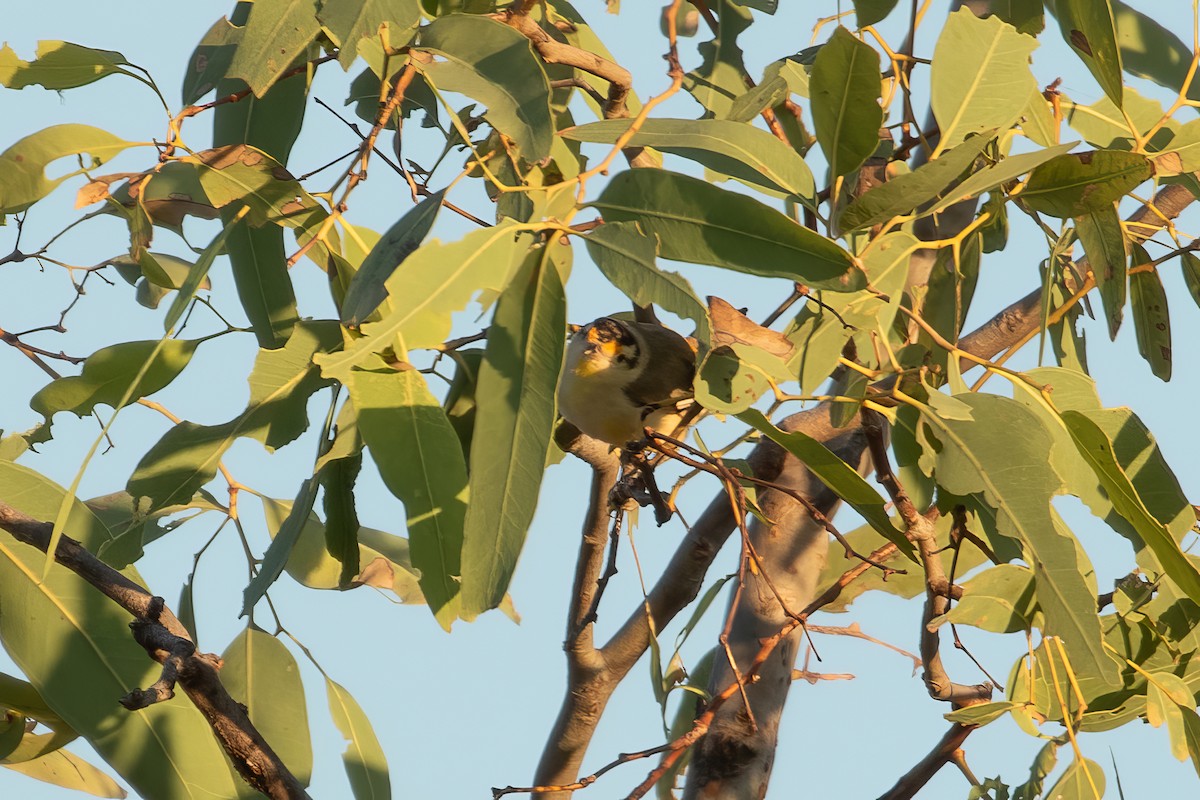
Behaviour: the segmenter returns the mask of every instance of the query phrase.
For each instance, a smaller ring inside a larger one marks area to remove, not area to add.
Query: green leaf
[[[813,65],[809,84],[815,133],[834,176],[842,176],[857,168],[878,146],[883,113],[879,104],[881,84],[878,53],[839,25],[830,39],[820,50]]]
[[[948,612],[930,623],[930,629],[949,623],[969,625],[995,633],[1008,633],[1033,630],[1036,610],[1036,601],[1034,595],[1034,573],[1029,568],[1010,564],[1001,564],[983,571],[963,584],[963,596]]]
[[[420,586],[436,620],[447,630],[458,615],[460,563],[467,495],[467,470],[456,434],[421,375],[412,368],[395,371],[350,370],[346,384],[358,414],[360,430],[387,488],[405,504],[413,566],[421,572]],[[535,468],[542,470],[540,457]]]
[[[1169,528],[1152,514],[1114,454],[1113,440],[1094,420],[1079,411],[1067,410],[1060,414],[1079,452],[1091,466],[1118,514],[1132,524],[1144,543],[1150,548],[1169,577],[1193,600],[1200,603],[1200,573],[1192,562],[1184,555]]]
[[[199,344],[199,340],[168,340],[159,348],[159,341],[143,341],[122,343],[98,350],[85,360],[80,376],[59,377],[34,394],[30,401],[30,407],[45,417],[45,423],[28,437],[31,445],[51,439],[51,425],[54,414],[61,411],[71,411],[81,418],[92,412],[96,405],[104,404],[116,409],[123,400],[128,403],[157,392],[172,382],[187,365]],[[140,374],[141,378],[130,392],[130,387]],[[143,366],[153,357],[149,367],[143,373]]]
[[[462,558],[462,617],[469,620],[503,601],[536,508],[545,458],[556,421],[555,391],[563,357],[566,326],[566,300],[561,278],[547,248],[531,251],[504,293],[500,296],[488,335],[484,359],[480,368],[476,395],[477,421],[470,451],[470,503],[466,511]]]
[[[950,713],[943,715],[948,721],[967,725],[983,726],[1002,717],[1019,704],[1009,701],[998,701],[972,705]]]
[[[844,231],[852,231],[882,223],[894,217],[911,212],[942,194],[966,172],[993,139],[987,135],[979,135],[950,150],[941,152],[940,156],[922,165],[912,172],[898,176],[871,189],[853,200],[844,210],[838,220],[839,227]]]
[[[1061,637],[1075,671],[1113,685],[1117,680],[1115,665],[1103,651],[1094,593],[1082,574],[1091,568],[1069,532],[1061,528],[1049,502],[1063,484],[1047,459],[1053,439],[1039,419],[1019,403],[1000,396],[966,393],[954,398],[968,407],[973,420],[949,419],[924,408],[921,419],[930,425],[942,448],[937,454],[935,477],[944,490],[959,496],[979,494],[989,510],[994,510],[997,533],[1019,540],[1035,575],[1036,598],[1046,618],[1045,635]]]
[[[1021,113],[1038,86],[1029,66],[1031,54],[1038,44],[1034,38],[1021,34],[995,16],[980,19],[969,9],[961,8],[949,16],[935,47],[931,69],[931,106],[941,132],[939,148],[956,145],[970,134],[999,128],[1004,131]]]
[[[349,586],[362,569],[358,536],[360,526],[354,490],[362,465],[361,451],[349,457],[332,459],[319,469],[317,478],[323,491],[323,506],[327,521],[325,528],[325,548],[342,566],[338,580],[339,586]]]
[[[683,86],[710,115],[719,118],[725,116],[736,99],[744,93],[747,74],[744,62],[744,55],[737,41],[738,37],[753,22],[753,16],[747,8],[730,0],[717,0],[712,9],[720,21],[719,30],[712,40],[699,45],[698,50],[703,59],[701,65],[685,75]],[[631,114],[637,113],[631,109]]]
[[[798,224],[773,209],[749,197],[713,186],[702,180],[663,170],[644,169],[623,171],[612,180],[593,204],[609,222],[636,221],[645,233],[659,238],[659,255],[669,259],[717,266],[736,271],[768,277],[780,277],[835,291],[852,291],[866,287],[865,275],[852,257],[834,242]]]
[[[418,573],[412,566],[407,539],[375,529],[359,527],[359,559],[362,569],[348,585],[342,579],[344,564],[331,555],[326,546],[325,526],[315,514],[310,514],[288,556],[285,569],[294,580],[309,588],[321,590],[337,590],[366,585],[381,589],[391,589],[403,603],[419,604],[425,602],[418,586]],[[293,506],[290,502],[263,497],[263,505],[268,531],[273,537],[278,535]]]
[[[820,480],[860,514],[879,533],[915,562],[915,551],[903,533],[894,526],[888,516],[884,500],[872,486],[852,467],[840,459],[818,440],[800,431],[784,432],[777,428],[756,409],[750,409],[737,415],[740,420],[748,424],[787,450],[798,459]]]
[[[1180,261],[1183,277],[1188,290],[1196,304],[1200,308],[1200,258],[1191,252],[1183,252],[1180,257]]]
[[[244,706],[251,722],[301,784],[307,786],[311,777],[313,755],[304,690],[297,662],[286,646],[275,637],[251,624],[235,637],[222,654],[221,679],[232,698]],[[239,797],[257,797],[261,796],[243,782],[238,787]]]
[[[32,760],[2,764],[8,769],[24,775],[65,789],[84,792],[96,797],[109,798],[124,798],[128,795],[119,785],[103,772],[83,759],[65,750],[56,750]]]
[[[95,49],[63,41],[43,40],[38,42],[35,60],[27,62],[19,58],[7,44],[0,48],[0,85],[16,90],[33,85],[42,85],[46,90],[57,91],[86,85],[113,74],[122,74],[142,80],[140,76],[123,68],[131,65],[120,52]]]
[[[55,563],[41,582],[45,554],[4,536],[0,541],[0,607],[21,612],[0,614],[0,637],[5,649],[53,711],[82,735],[139,794],[149,797],[234,796],[233,777],[205,719],[183,695],[132,713],[114,701],[134,688],[146,688],[160,677],[161,669],[130,636],[128,613],[101,598],[90,585]],[[66,494],[62,488],[28,468],[0,461],[0,485],[5,486],[5,500],[23,513],[41,520],[53,519]],[[111,535],[91,512],[76,500],[64,532],[94,552]],[[128,569],[122,574],[144,584],[135,570]]]
[[[1088,106],[1082,106],[1065,97],[1060,97],[1060,106],[1064,118],[1086,141],[1099,149],[1134,150],[1133,133],[1130,122],[1139,136],[1143,136],[1164,117],[1163,105],[1157,100],[1143,96],[1131,87],[1126,87],[1123,107],[1119,108],[1106,96]],[[1159,150],[1168,142],[1177,123],[1169,120],[1149,142],[1150,149]]]
[[[357,57],[357,45],[361,39],[384,35],[392,46],[401,46],[420,20],[420,8],[418,0],[360,0],[356,3],[338,2],[324,2],[318,16],[333,41],[340,48],[339,63],[347,70]]]
[[[695,161],[713,170],[738,179],[750,185],[797,198],[811,204],[816,193],[812,173],[801,156],[770,133],[745,123],[726,120],[647,119],[629,142],[630,146],[650,147]],[[615,143],[631,124],[631,120],[606,120],[560,131],[564,138],[584,142]]]
[[[288,271],[282,230],[274,226],[260,227],[266,220],[304,229],[322,221],[326,213],[284,168],[302,126],[310,79],[307,73],[274,82],[299,53],[285,54],[286,45],[280,44],[271,51],[288,59],[278,68],[267,64],[271,82],[269,90],[250,81],[256,93],[235,103],[226,103],[213,110],[213,150],[198,154],[200,182],[213,204],[221,209],[221,217],[227,224],[241,200],[251,207],[249,219],[232,231],[227,248],[238,294],[261,347],[270,349],[284,346],[298,318],[294,291]],[[229,75],[217,83],[218,95],[228,95],[244,89],[247,84],[233,76],[244,47],[255,48],[255,36],[281,37],[289,35],[289,27],[297,24],[292,12],[297,9],[307,26],[313,0],[307,0],[286,8],[274,0],[249,6],[250,19],[242,33]],[[270,32],[262,31],[262,14],[277,14],[278,27]],[[319,243],[308,251],[323,270],[327,265]],[[242,20],[244,6],[239,6],[235,21]]]
[[[1146,360],[1155,376],[1164,381],[1170,381],[1172,366],[1171,334],[1167,298],[1161,279],[1156,270],[1146,272],[1135,272],[1130,275],[1130,300],[1139,353]]]
[[[988,7],[990,12],[1017,29],[1018,32],[1035,36],[1042,32],[1045,26],[1043,0],[997,0]]]
[[[810,303],[803,308],[785,333],[796,346],[796,354],[789,365],[798,376],[803,394],[813,394],[835,368],[848,338],[860,332],[890,328],[897,312],[911,254],[920,245],[911,234],[901,231],[892,231],[876,241],[870,252],[865,257],[865,269],[873,289],[841,295],[826,296],[823,307]]]
[[[1094,76],[1107,96],[1119,107],[1123,105],[1123,85],[1121,52],[1118,46],[1116,25],[1110,0],[1058,0],[1054,7],[1063,38]]]
[[[317,19],[317,0],[255,0],[227,74],[231,78],[240,78],[252,89],[255,96],[260,98],[303,53],[320,32],[320,24]]]
[[[1088,759],[1076,760],[1071,763],[1063,774],[1045,796],[1057,800],[1094,800],[1098,797],[1103,797],[1106,785],[1104,772],[1098,764]],[[1087,0],[1076,0],[1084,2]]]
[[[1018,196],[1033,210],[1061,218],[1074,217],[1100,210],[1122,197],[1151,176],[1153,172],[1152,164],[1143,155],[1111,150],[1098,151],[1061,155],[1034,169],[1024,189]]]
[[[854,6],[857,24],[860,29],[883,21],[894,9],[897,4],[898,0],[854,0]]]
[[[702,343],[710,339],[710,324],[706,308],[695,295],[688,281],[677,273],[658,270],[655,260],[658,243],[654,237],[642,234],[635,223],[623,222],[610,222],[596,229],[584,239],[589,254],[603,275],[637,305],[646,306],[654,304],[679,317],[693,320],[696,325],[696,336]]]
[[[1166,177],[1193,172],[1200,170],[1200,120],[1193,120],[1181,126],[1165,147],[1161,148],[1162,152],[1154,156],[1155,174],[1161,177]]]
[[[1081,214],[1075,218],[1076,232],[1088,258],[1089,265],[1099,287],[1107,321],[1110,338],[1114,340],[1122,320],[1126,296],[1127,272],[1127,242],[1115,204],[1110,203],[1089,213]]]
[[[239,436],[254,438],[273,451],[301,436],[308,426],[307,401],[312,394],[330,383],[319,375],[311,362],[315,353],[328,351],[340,341],[339,326],[333,321],[308,321],[298,324],[286,347],[276,350],[260,350],[249,379],[250,397],[248,407],[240,414],[224,424],[207,426],[185,421],[169,430],[142,458],[126,486],[132,496],[151,498],[153,508],[187,503],[200,488],[214,477],[223,454]]]
[[[1052,147],[1058,140],[1059,135],[1058,124],[1054,117],[1053,109],[1040,90],[1036,89],[1031,93],[1029,100],[1022,113],[1020,125],[1022,131],[1030,140],[1043,147]]]
[[[959,184],[948,191],[929,207],[922,210],[923,215],[935,214],[963,200],[980,195],[984,192],[995,190],[1012,180],[1053,159],[1068,152],[1077,143],[1071,142],[1044,149],[1005,158],[972,174]]]
[[[203,191],[214,207],[221,208],[232,204],[235,209],[243,202],[249,208],[248,219],[252,226],[261,226],[268,222],[283,226],[297,227],[324,219],[325,213],[316,200],[299,183],[275,157],[258,148],[242,142],[220,146],[185,157],[181,163],[195,165]]]
[[[1117,0],[1110,1],[1115,20],[1122,67],[1127,73],[1147,79],[1178,92],[1183,88],[1192,55],[1191,47],[1184,44],[1176,34],[1151,17]],[[1187,98],[1194,100],[1200,98],[1200,87],[1194,81],[1187,91]],[[1123,91],[1128,92],[1132,91],[1127,85]]]
[[[127,148],[137,145],[98,128],[77,124],[63,124],[46,128],[19,140],[0,154],[0,213],[20,213],[50,193],[63,181],[82,173],[81,168],[52,179],[46,178],[45,171],[48,165],[65,156],[89,154],[97,165],[103,163]]]
[[[351,281],[341,305],[341,320],[348,327],[358,327],[372,314],[387,297],[386,282],[411,254],[417,251],[434,224],[445,195],[445,190],[441,190],[424,199],[401,217],[379,240],[365,257]]]
[[[210,27],[196,47],[188,61],[181,91],[183,105],[191,105],[216,88],[219,81],[224,78],[232,61],[244,29],[243,25],[235,25],[227,17],[223,17]]]
[[[222,230],[210,243],[201,254],[197,261],[191,266],[164,318],[164,330],[168,335],[172,333],[198,291],[207,281],[208,272],[216,258],[223,250],[225,243],[238,219],[236,218],[228,222]]]
[[[407,348],[430,347],[443,342],[451,330],[451,313],[462,309],[480,291],[500,292],[506,285],[516,260],[527,248],[527,240],[514,232],[515,222],[506,220],[493,227],[472,231],[458,241],[444,244],[435,239],[425,244],[407,259],[405,269],[394,273],[385,283],[392,307],[382,320],[362,325],[362,336],[341,352],[315,357],[325,376],[345,381],[351,367],[365,363],[374,353],[394,345],[399,334]]]
[[[438,89],[462,93],[486,106],[489,123],[516,143],[525,159],[531,163],[549,157],[555,128],[550,109],[550,86],[540,59],[533,53],[529,41],[515,29],[487,17],[463,14],[451,14],[437,19],[421,31],[418,47],[445,57],[447,61],[428,64],[413,62]]]
[[[364,711],[354,698],[345,688],[326,677],[327,698],[332,719],[347,743],[342,758],[355,800],[390,800],[392,793],[386,755]]]
[[[314,505],[319,484],[311,476],[303,481],[288,515],[279,527],[262,558],[259,568],[243,592],[243,606],[239,616],[252,615],[255,607],[271,586],[283,572],[292,550],[306,526]]]
[[[726,112],[723,119],[742,123],[751,122],[765,110],[781,104],[787,99],[790,92],[787,80],[777,74],[772,77],[764,77],[764,81],[736,98]]]

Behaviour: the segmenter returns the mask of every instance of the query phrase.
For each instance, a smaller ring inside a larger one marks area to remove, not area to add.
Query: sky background
[[[488,798],[490,786],[527,784],[561,701],[565,678],[561,646],[566,606],[590,475],[584,465],[568,460],[550,470],[512,590],[521,625],[493,612],[446,635],[423,607],[405,607],[366,587],[347,593],[309,591],[283,576],[270,593],[285,625],[366,709],[387,752],[395,797]],[[876,645],[840,637],[819,637],[823,672],[855,674],[854,680],[794,685],[784,719],[770,797],[876,797],[928,752],[948,726],[906,658]],[[58,39],[117,51],[149,70],[176,111],[183,70],[196,41],[233,3],[46,2],[7,9],[0,34],[23,58],[31,58],[38,39]],[[1106,406],[1131,405],[1151,428],[1190,499],[1200,497],[1196,426],[1183,423],[1200,393],[1192,349],[1200,319],[1173,263],[1161,271],[1170,297],[1176,361],[1174,381],[1163,385],[1138,357],[1129,316],[1116,344],[1109,343],[1101,323],[1086,321],[1090,363]],[[163,139],[167,118],[150,90],[117,75],[62,95],[36,88],[0,92],[0,150],[27,134],[58,123],[87,122],[131,140]],[[181,379],[154,398],[185,419],[214,424],[230,418],[246,405],[245,378],[256,354],[252,335],[223,337],[202,347]],[[1112,797],[1114,758],[1127,797],[1166,796],[1197,781],[1191,765],[1171,758],[1165,731],[1133,724],[1117,732],[1082,737],[1084,753],[1107,769]],[[67,322],[68,334],[31,336],[28,343],[81,356],[113,343],[160,336],[162,313],[134,305],[132,287],[93,280]],[[619,16],[606,15],[601,0],[580,0],[578,7],[634,78],[643,99],[667,87],[657,7],[627,2]],[[247,574],[239,543],[228,532],[219,537],[201,561],[196,588],[201,649],[220,653],[245,624],[237,618]],[[621,753],[661,744],[662,735],[645,658],[614,696],[584,765],[589,773]],[[0,326],[14,332],[52,323],[75,294],[63,269],[28,262],[0,267]],[[1008,250],[986,256],[969,329],[1037,285],[1042,236],[1015,225]],[[290,500],[310,469],[316,434],[312,432],[273,456],[255,442],[240,440],[225,457],[233,476],[266,495]],[[119,490],[142,455],[168,428],[164,418],[136,406],[123,413],[111,432],[117,447],[92,461],[79,493],[84,498]],[[810,45],[814,18],[838,12],[834,2],[785,2],[776,16],[750,28],[741,40],[751,75],[758,77],[766,63]],[[1006,718],[972,734],[965,749],[975,774],[1020,784],[1042,743],[1023,734]],[[311,795],[320,798],[350,796],[340,759],[344,743],[329,720],[321,677],[293,647],[304,673],[316,760]],[[211,536],[216,520],[189,524],[151,546],[139,567],[150,588],[174,606],[196,550]],[[867,633],[915,652],[921,605],[877,593],[858,600],[847,615],[822,615],[820,625],[861,624]],[[721,278],[713,269],[675,264],[701,295],[717,293],[761,319],[789,291],[786,281]],[[53,441],[20,462],[68,485],[96,431],[94,421],[59,415]],[[352,198],[350,220],[383,231],[412,206],[407,191],[391,171],[379,164]],[[343,124],[310,100],[306,125],[288,167],[301,175],[354,147],[357,139]],[[39,420],[26,401],[46,376],[13,348],[3,348],[0,363],[9,390],[0,394],[0,426],[9,432],[29,429]],[[1131,553],[1123,541],[1065,497],[1060,507],[1095,561],[1102,587],[1131,568]],[[1063,77],[1062,91],[1083,104],[1100,99],[1101,91],[1052,30],[1043,35],[1032,66],[1041,86]],[[577,324],[628,306],[577,248],[567,317]],[[52,255],[83,267],[116,256],[128,245],[124,224],[103,218],[74,231]],[[23,249],[39,246],[77,214],[72,208],[78,178],[35,207],[26,224]],[[368,467],[358,483],[361,524],[402,534],[402,508]],[[640,602],[636,570],[623,543],[621,567],[600,610],[599,642]],[[1001,681],[1024,648],[1024,640],[961,629],[973,651]],[[658,530],[646,523],[634,533],[643,571],[652,582],[674,549],[682,529],[674,522]],[[302,316],[333,317],[324,274],[304,260],[293,269]],[[649,761],[618,768],[580,797],[620,797],[644,778]],[[0,797],[51,799],[76,795],[0,769]],[[333,64],[321,68],[311,93],[340,110],[350,77]],[[712,645],[723,614],[718,602],[684,650],[689,665]],[[239,320],[228,264],[221,258],[212,273],[218,308]],[[928,787],[922,797],[965,797],[969,788],[956,769],[947,768]],[[495,213],[477,185],[462,183],[451,199],[486,219]],[[426,164],[436,136],[410,123],[404,154]],[[146,169],[153,151],[138,148],[107,164],[103,172]],[[682,92],[659,109],[660,116],[698,117],[701,108]],[[244,494],[243,514],[259,552],[268,541],[259,512]],[[697,480],[681,503],[693,519],[716,488]],[[945,10],[936,3],[915,52],[929,56]],[[184,138],[196,150],[208,144],[210,120],[203,116],[187,122]],[[964,659],[949,653],[950,676],[967,684],[984,680]],[[1191,3],[1132,4],[1161,10],[1163,22],[1189,19]],[[452,241],[470,225],[444,212],[434,235]],[[215,234],[215,224],[188,221],[189,238],[201,247]],[[187,256],[182,241],[160,230],[154,249]],[[710,572],[713,581],[733,569],[737,550],[730,546]],[[452,155],[432,185],[454,178],[463,160]],[[697,39],[683,42],[684,69],[698,66]],[[737,435],[713,421],[705,434],[711,444]],[[324,190],[335,173],[329,170],[305,184],[310,191]],[[0,253],[12,249],[15,225],[0,229]],[[327,391],[309,405],[314,420],[324,416]],[[479,330],[469,313],[457,322],[456,334]],[[1169,100],[1169,94],[1135,79],[1138,91]],[[1198,228],[1195,216],[1184,215],[1179,228],[1190,237]],[[884,25],[889,42],[900,43],[899,26]],[[695,173],[694,166],[672,159],[667,166]],[[836,521],[844,531],[858,524],[845,514]],[[0,672],[16,670],[0,653]],[[1035,364],[1032,346],[1020,366]],[[824,169],[814,148],[814,173]],[[677,624],[662,637],[673,643]]]

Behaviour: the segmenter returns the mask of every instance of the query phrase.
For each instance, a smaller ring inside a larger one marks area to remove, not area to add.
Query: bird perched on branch
[[[586,434],[619,447],[643,439],[645,427],[669,433],[678,423],[681,410],[691,402],[692,384],[695,372],[695,350],[684,337],[661,325],[602,317],[576,331],[568,344],[565,367],[558,389],[559,411],[565,419]]]

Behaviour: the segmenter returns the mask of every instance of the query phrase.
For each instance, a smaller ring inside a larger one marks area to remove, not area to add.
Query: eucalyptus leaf
[[[566,328],[566,299],[561,277],[547,247],[530,252],[497,303],[478,377],[476,424],[470,451],[470,499],[464,522],[461,589],[463,617],[468,620],[500,604],[504,599],[536,508],[542,477],[542,462],[551,442],[556,419],[555,392],[562,363]]]
[[[879,104],[880,92],[880,70],[878,54],[872,47],[861,41],[840,25],[817,55],[812,68],[809,87],[816,135],[834,176],[842,176],[857,168],[874,152],[879,142],[878,132],[883,120],[883,111]]]
[[[1022,112],[1037,84],[1029,65],[1030,57],[1037,44],[1034,38],[1021,34],[994,15],[981,19],[965,6],[949,16],[935,47],[931,69],[931,106],[941,132],[939,148],[955,146],[970,134],[1006,126]]]
[[[637,221],[644,232],[659,237],[659,255],[669,259],[718,266],[740,272],[769,277],[781,277],[836,291],[852,291],[865,287],[865,277],[850,255],[834,242],[798,224],[757,200],[713,186],[702,180],[662,170],[628,170],[617,175],[592,204],[609,221]]]

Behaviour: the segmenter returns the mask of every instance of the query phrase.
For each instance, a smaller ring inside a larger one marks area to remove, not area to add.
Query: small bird
[[[677,425],[681,408],[690,402],[695,371],[695,350],[684,337],[661,325],[602,317],[576,331],[568,344],[565,367],[558,388],[559,410],[563,417],[584,433],[618,447],[643,439],[645,427],[669,432]]]

